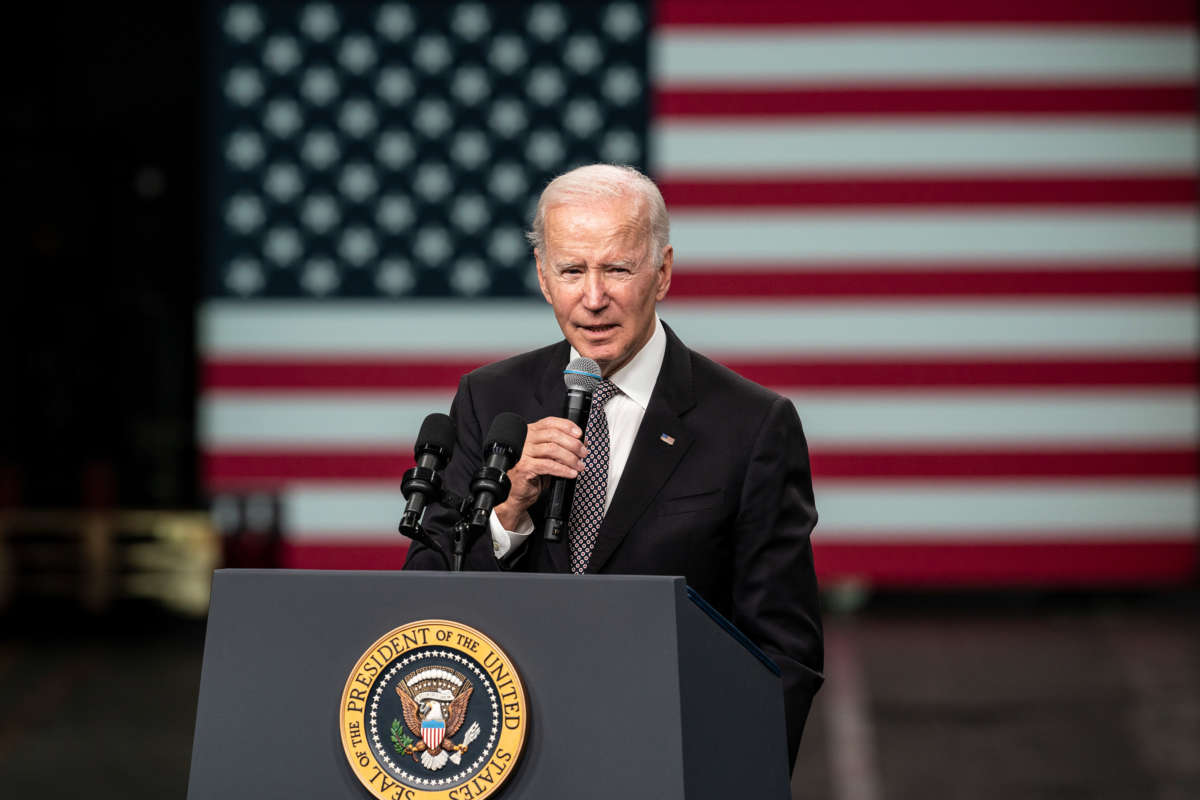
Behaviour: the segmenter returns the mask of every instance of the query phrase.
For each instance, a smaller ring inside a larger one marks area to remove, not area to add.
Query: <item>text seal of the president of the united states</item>
[[[379,800],[480,800],[494,793],[512,773],[524,744],[529,715],[524,687],[511,660],[491,639],[471,627],[447,620],[422,620],[403,625],[381,636],[356,663],[342,693],[339,717],[340,735],[349,765],[363,785]]]

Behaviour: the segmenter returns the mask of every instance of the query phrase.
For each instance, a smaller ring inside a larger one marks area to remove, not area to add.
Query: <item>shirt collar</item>
[[[654,331],[648,341],[628,363],[608,378],[624,394],[633,400],[644,410],[648,408],[648,404],[664,360],[666,348],[666,334],[656,313]],[[581,356],[572,346],[570,353],[571,360]]]

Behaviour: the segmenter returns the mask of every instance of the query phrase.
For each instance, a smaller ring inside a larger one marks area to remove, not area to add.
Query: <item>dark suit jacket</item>
[[[679,575],[778,663],[783,673],[789,752],[793,763],[813,695],[822,683],[823,653],[817,591],[809,537],[816,520],[806,442],[795,409],[788,400],[687,349],[669,328],[663,365],[616,492],[601,526],[587,573]],[[462,378],[450,413],[457,425],[458,445],[444,476],[448,490],[463,494],[482,459],[482,440],[496,414],[511,410],[532,421],[548,416],[561,416],[566,392],[561,373],[569,358],[569,345],[565,341],[480,368]],[[547,543],[540,535],[541,503],[529,512],[538,528],[511,569],[534,572],[570,572],[567,542]],[[500,569],[486,534],[468,552],[467,569]],[[445,569],[438,554],[413,543],[405,569]],[[426,515],[425,528],[448,544],[449,517],[432,511]],[[662,433],[675,438],[672,445],[662,440]]]

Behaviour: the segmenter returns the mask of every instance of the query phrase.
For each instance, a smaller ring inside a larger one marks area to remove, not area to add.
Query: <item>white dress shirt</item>
[[[604,409],[609,429],[610,451],[604,509],[606,513],[622,475],[665,357],[666,345],[665,331],[656,314],[654,332],[649,340],[629,362],[608,378],[619,390],[608,402]],[[525,513],[514,531],[507,530],[501,525],[494,511],[490,517],[490,532],[496,557],[501,558],[515,554],[534,531],[532,519]],[[571,360],[579,357],[579,353],[572,347],[570,353]]]

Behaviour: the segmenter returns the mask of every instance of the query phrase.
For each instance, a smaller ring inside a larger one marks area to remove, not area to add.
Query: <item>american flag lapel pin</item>
[[[661,441],[668,445],[674,445],[675,441],[676,441],[674,437],[667,434],[668,433],[663,433],[659,436]]]

